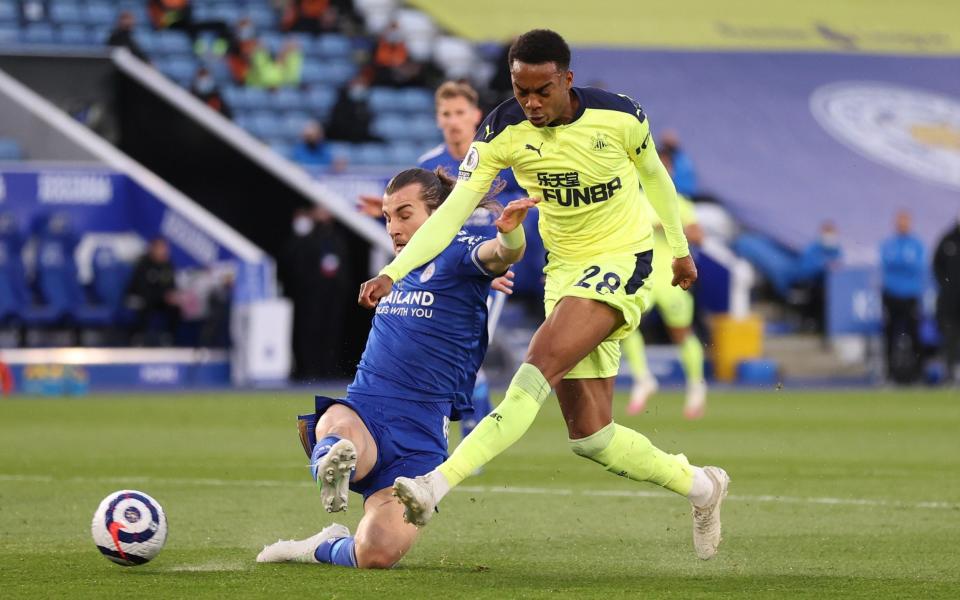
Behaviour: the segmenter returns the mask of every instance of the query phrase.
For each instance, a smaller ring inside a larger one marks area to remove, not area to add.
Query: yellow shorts
[[[620,341],[639,326],[641,315],[650,306],[651,292],[650,281],[652,250],[633,255],[599,256],[583,263],[567,264],[551,259],[544,270],[546,276],[545,291],[545,314],[549,315],[561,298],[569,296],[594,300],[608,304],[622,313],[625,323],[615,331],[566,375],[564,379],[606,378],[615,376],[619,372],[620,362]]]

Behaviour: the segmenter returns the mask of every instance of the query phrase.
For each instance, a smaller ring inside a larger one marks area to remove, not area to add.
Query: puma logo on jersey
[[[485,140],[490,137],[493,133],[489,124],[485,124],[485,131],[484,138]]]
[[[542,141],[539,147],[535,147],[529,143],[525,145],[525,149],[528,149],[537,153],[540,158],[542,158],[541,150],[543,145]]]

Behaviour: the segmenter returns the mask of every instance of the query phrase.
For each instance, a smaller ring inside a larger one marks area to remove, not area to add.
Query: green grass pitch
[[[569,452],[557,405],[551,399],[527,437],[448,498],[412,553],[393,571],[376,572],[307,565],[257,565],[253,559],[262,546],[281,537],[306,537],[330,522],[310,484],[295,431],[295,414],[313,406],[309,393],[98,396],[82,399],[0,399],[0,598],[104,597],[355,598],[459,598],[569,597],[634,598],[761,597],[960,598],[960,395],[955,391],[794,391],[715,392],[706,420],[691,424],[680,419],[680,395],[660,394],[647,415],[632,418],[622,415],[623,397],[618,395],[618,421],[643,431],[663,450],[685,452],[693,462],[724,465],[734,480],[724,511],[725,542],[714,561],[698,562],[692,550],[688,504],[653,487],[616,478]],[[152,563],[136,568],[119,567],[99,556],[88,533],[92,512],[107,493],[122,488],[141,489],[161,501],[171,526],[165,549]],[[352,528],[361,516],[355,494],[350,510],[335,517]]]

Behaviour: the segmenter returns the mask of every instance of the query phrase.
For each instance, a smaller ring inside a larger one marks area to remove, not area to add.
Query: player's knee
[[[357,535],[355,543],[355,549],[358,567],[368,569],[390,569],[402,558],[406,551],[403,544],[399,544],[384,529],[376,528]]]
[[[535,366],[540,372],[552,388],[556,387],[562,379],[575,365],[567,365],[560,354],[549,349],[543,349],[531,347],[526,356],[524,362]]]
[[[569,440],[571,450],[576,454],[599,463],[603,462],[603,452],[609,447],[615,433],[615,425],[612,421],[611,423],[591,435],[582,438]]]

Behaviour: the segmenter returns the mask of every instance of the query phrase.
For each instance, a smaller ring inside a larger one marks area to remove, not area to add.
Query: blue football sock
[[[332,446],[342,439],[341,437],[334,435],[328,435],[317,442],[311,455],[310,470],[314,481],[318,479],[317,464],[320,459],[328,453]]]
[[[476,426],[480,420],[492,411],[490,400],[489,386],[486,381],[478,379],[471,398],[474,409],[473,415],[460,421],[461,439],[466,437]]]
[[[357,562],[355,554],[355,542],[353,537],[347,537],[343,538],[337,538],[325,541],[319,545],[315,551],[315,557],[319,562],[329,564],[355,568],[357,567]]]

